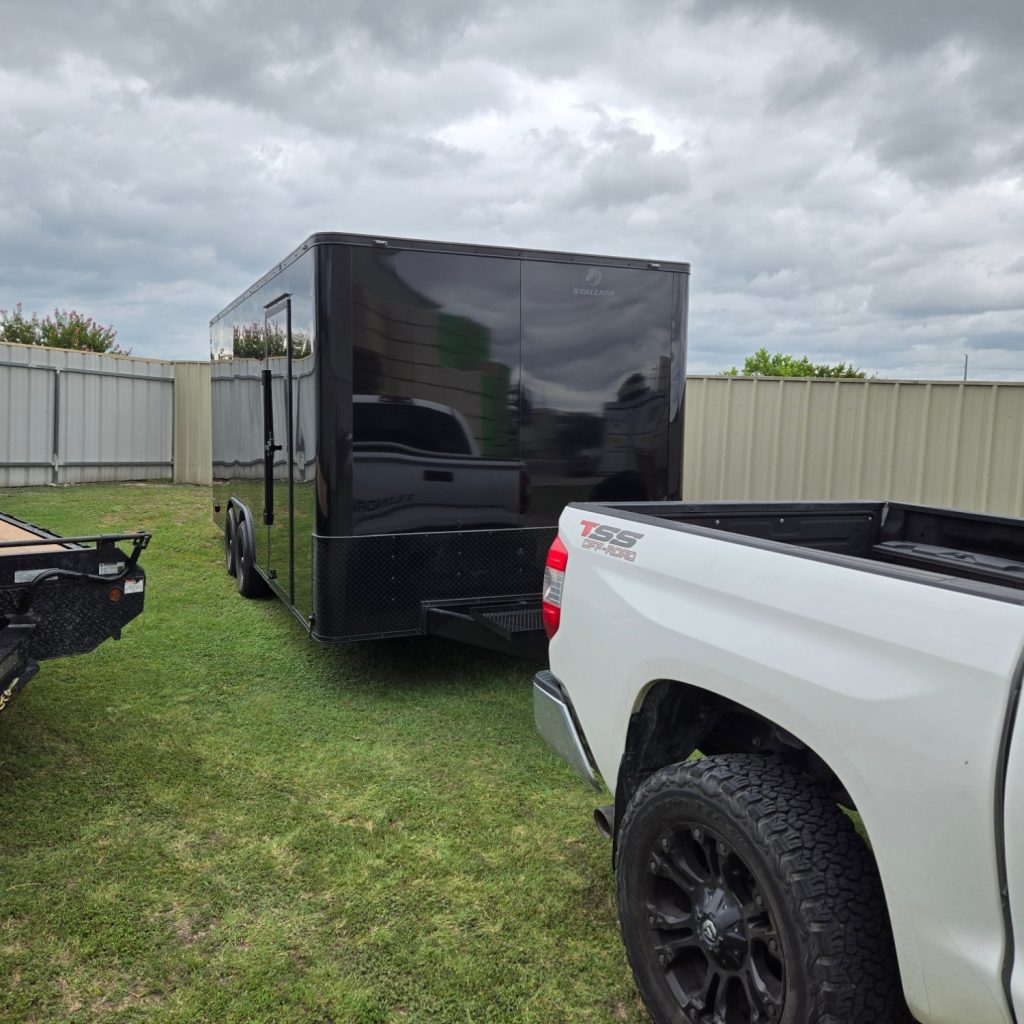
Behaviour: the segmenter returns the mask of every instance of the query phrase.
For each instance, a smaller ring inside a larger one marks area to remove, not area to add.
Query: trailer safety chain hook
[[[17,693],[19,689],[20,676],[16,676],[7,688],[0,693],[0,712],[1,714]]]

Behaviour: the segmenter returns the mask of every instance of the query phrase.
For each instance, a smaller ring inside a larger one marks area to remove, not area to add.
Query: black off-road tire
[[[266,596],[269,592],[269,587],[257,570],[253,562],[254,542],[249,524],[244,516],[239,516],[235,531],[235,546],[236,587],[239,594],[246,598],[258,598]]]
[[[235,508],[232,504],[228,509],[225,517],[224,542],[225,569],[228,575],[234,577],[236,573],[235,537],[237,521]]]
[[[848,818],[808,776],[770,757],[723,755],[666,767],[644,781],[628,805],[618,835],[616,870],[620,923],[627,954],[638,986],[655,1024],[749,1024],[908,1024],[911,1020],[903,997],[889,921],[874,858]]]

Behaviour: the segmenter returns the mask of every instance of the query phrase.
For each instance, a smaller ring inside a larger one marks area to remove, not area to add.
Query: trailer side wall
[[[233,495],[244,501],[254,516],[256,562],[265,573],[271,571],[297,611],[306,619],[312,613],[312,534],[316,521],[316,382],[315,249],[309,249],[245,294],[211,324],[211,379],[214,501],[216,522],[223,528],[228,499]],[[282,448],[274,455],[273,474],[275,518],[272,526],[261,522],[264,505],[264,428],[261,372],[271,370],[276,439]],[[282,317],[266,318],[264,305],[283,295],[291,297],[291,444],[288,427],[288,353]],[[289,474],[294,502],[294,523],[289,523]]]

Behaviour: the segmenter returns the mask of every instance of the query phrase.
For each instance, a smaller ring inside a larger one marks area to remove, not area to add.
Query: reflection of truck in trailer
[[[528,499],[528,480],[522,462],[483,458],[465,418],[456,409],[426,400],[394,396],[354,395],[353,400],[354,436],[362,438],[352,446],[363,497],[356,499],[355,511],[364,525],[372,524],[375,533],[401,532],[408,528],[416,530],[474,529],[517,526]]]
[[[224,534],[226,564],[246,597],[272,590],[309,627],[312,637],[329,642],[432,633],[533,652],[543,650],[540,598],[544,556],[567,501],[679,498],[688,270],[687,264],[332,234],[314,235],[211,321],[214,517]],[[585,477],[565,469],[585,459],[596,468]],[[632,411],[641,379],[643,415]]]

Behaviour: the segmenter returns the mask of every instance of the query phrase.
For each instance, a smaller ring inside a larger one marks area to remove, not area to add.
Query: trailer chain
[[[21,677],[20,675],[15,677],[9,686],[0,693],[0,714],[4,711],[7,706],[19,692],[19,684]]]

